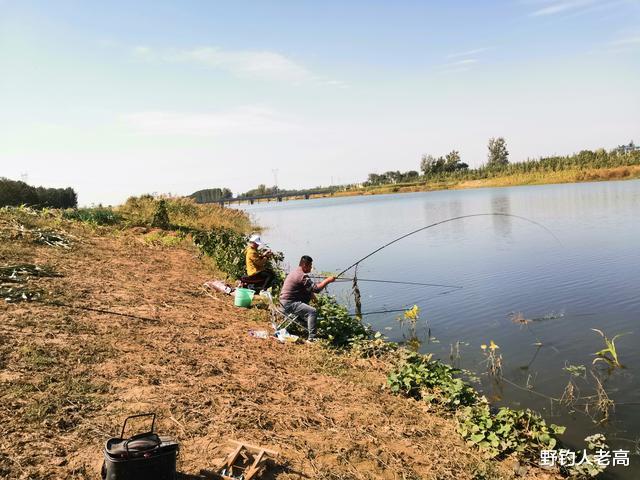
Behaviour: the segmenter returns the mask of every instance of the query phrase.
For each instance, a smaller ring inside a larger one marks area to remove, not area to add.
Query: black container
[[[104,448],[104,461],[102,469],[102,480],[176,480],[176,459],[179,448],[178,443],[171,437],[165,437],[154,434],[155,414],[149,413],[129,417],[125,420],[120,438],[112,438],[107,441]],[[129,438],[124,438],[125,429],[128,420],[139,417],[150,417],[152,421],[150,430],[146,432],[137,434]]]

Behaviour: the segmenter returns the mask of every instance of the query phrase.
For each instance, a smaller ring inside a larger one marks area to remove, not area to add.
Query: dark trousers
[[[265,290],[269,288],[272,284],[276,276],[271,272],[267,270],[265,270],[249,276],[240,277],[240,281],[246,285],[251,285],[255,286],[259,290]]]

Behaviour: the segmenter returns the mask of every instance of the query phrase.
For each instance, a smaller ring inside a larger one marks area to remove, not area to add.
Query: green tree
[[[493,137],[489,139],[488,148],[488,158],[487,167],[499,167],[506,166],[509,162],[508,157],[509,153],[506,147],[506,142],[503,137],[493,138]]]
[[[369,173],[367,183],[370,185],[379,185],[379,184],[383,183],[383,176],[380,175],[375,173]]]
[[[164,199],[160,199],[156,206],[156,208],[152,222],[152,227],[164,229],[170,229],[170,223],[165,201]]]
[[[65,189],[59,188],[34,187],[29,185],[24,182],[11,180],[4,178],[0,178],[0,207],[5,206],[16,206],[24,204],[37,208],[49,207],[54,208],[69,208],[76,207],[77,203],[77,196],[74,190],[69,187]]]
[[[384,180],[385,178],[385,183],[397,183],[401,180],[401,175],[400,171],[388,171],[383,174]]]
[[[434,168],[437,161],[434,156],[428,154],[424,154],[421,159],[420,170],[422,171],[423,175],[427,176],[435,173]]]
[[[450,153],[445,156],[443,168],[445,172],[454,172],[460,170],[468,169],[468,165],[460,160],[461,158],[459,152],[453,149]]]

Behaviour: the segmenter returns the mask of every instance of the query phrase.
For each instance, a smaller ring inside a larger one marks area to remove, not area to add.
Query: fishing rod
[[[447,219],[419,228],[401,236],[385,244],[371,252],[337,274],[334,278],[339,278],[345,273],[363,261],[387,247],[401,240],[424,230],[438,226],[442,224],[466,218],[485,216],[501,216],[517,218],[529,222],[542,228],[546,231],[561,245],[563,244],[560,241],[552,231],[543,225],[535,221],[522,216],[505,213],[494,212],[492,213],[482,213],[459,216]]]
[[[464,287],[457,285],[451,285],[431,283],[410,282],[406,281],[383,280],[379,279],[365,279],[358,277],[357,280],[359,282],[364,282],[387,283],[392,284],[413,285],[420,286],[439,287],[461,289]],[[354,277],[342,277],[336,281],[352,281]],[[312,276],[311,278],[327,278],[329,277],[323,276]]]

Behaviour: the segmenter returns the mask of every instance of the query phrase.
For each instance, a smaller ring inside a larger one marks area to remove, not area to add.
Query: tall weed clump
[[[316,296],[316,306],[318,314],[317,323],[317,336],[328,340],[333,346],[340,347],[344,347],[355,340],[367,338],[371,336],[371,330],[357,318],[350,315],[346,307],[338,303],[334,297],[326,294]]]
[[[165,197],[157,198],[151,195],[144,195],[137,197],[131,197],[121,206],[116,211],[123,216],[127,225],[132,226],[151,226],[161,201],[164,205],[171,226],[176,227],[206,231],[216,228],[224,228],[233,230],[239,233],[248,233],[251,229],[251,221],[244,211],[228,208],[215,204],[197,204],[193,199],[178,197]]]
[[[192,231],[194,243],[207,255],[213,259],[217,268],[233,279],[238,279],[245,274],[245,250],[247,246],[247,236],[236,231],[230,228],[220,227],[204,231]]]

